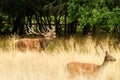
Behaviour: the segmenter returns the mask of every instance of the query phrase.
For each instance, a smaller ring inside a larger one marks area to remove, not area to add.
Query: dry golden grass
[[[105,55],[105,51],[108,51],[111,55],[117,59],[117,61],[108,65],[100,72],[98,76],[87,77],[86,75],[79,75],[73,78],[75,79],[72,80],[119,80],[120,78],[120,70],[119,72],[120,64],[120,51],[119,46],[118,44],[114,45],[114,40],[113,40],[108,37],[107,37],[104,39],[98,39],[92,40],[92,38],[91,37],[85,38],[76,38],[72,37],[69,39],[55,39],[45,51],[39,52],[33,52],[27,51],[23,53],[18,51],[13,50],[13,46],[12,42],[15,40],[15,36],[11,38],[5,39],[1,39],[0,42],[0,80],[70,80],[69,75],[69,73],[67,69],[67,63],[71,62],[72,61],[83,62],[99,64],[102,64],[104,55]]]

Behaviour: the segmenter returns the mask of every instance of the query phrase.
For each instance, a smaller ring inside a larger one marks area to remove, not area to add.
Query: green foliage
[[[116,0],[117,1],[111,0],[83,0],[85,1],[81,0],[77,0],[73,1],[74,0],[69,0],[68,3],[68,21],[71,22],[75,20],[79,21],[81,27],[87,25],[85,24],[90,24],[92,26],[96,24],[100,24],[102,30],[106,30],[106,32],[110,32],[113,31],[113,30],[116,25],[119,26],[120,26],[120,9],[119,4],[120,6],[120,1]]]
[[[56,28],[56,32],[58,32],[58,34],[63,33],[67,33],[68,31],[68,34],[72,32],[73,28],[76,28],[76,30],[77,31],[82,31],[83,27],[88,24],[89,26],[90,24],[90,30],[87,31],[93,30],[94,26],[98,25],[99,23],[99,27],[97,27],[98,31],[107,32],[111,32],[115,29],[116,25],[118,28],[120,25],[120,0],[4,0],[0,1],[0,27],[1,25],[0,30],[2,32],[8,32],[13,30],[12,29],[12,28],[16,29],[14,30],[13,31],[20,32],[16,30],[24,31],[24,29],[27,30],[27,29],[26,25],[25,28],[18,25],[24,24],[22,25],[23,27],[25,23],[27,26],[31,27],[32,21],[36,22],[39,25],[34,25],[36,26],[43,27],[44,24],[50,24],[51,27],[51,23],[55,23]],[[77,29],[75,26],[74,23],[79,23],[80,25],[80,30],[78,29],[79,27],[77,25]],[[10,24],[3,25],[2,23],[5,22]],[[65,24],[69,24],[72,23],[72,25],[71,26]],[[66,25],[58,25],[61,24],[61,23]],[[62,31],[67,31],[65,32]],[[25,22],[24,20],[25,18]],[[16,25],[15,24],[16,21]],[[15,26],[17,25],[17,27]],[[120,31],[119,29],[118,31]]]
[[[3,33],[10,34],[10,33],[12,30],[13,26],[8,24],[4,25],[4,26],[0,28],[0,31]]]
[[[5,33],[9,34],[11,31],[13,27],[12,25],[6,23],[8,23],[8,16],[6,16],[6,15],[1,13],[0,16],[0,33]]]
[[[111,21],[112,19],[111,23],[112,21],[113,25],[119,25],[120,27],[120,8],[118,7],[114,8],[113,9],[113,13],[111,19],[112,17]]]
[[[3,15],[4,14],[0,13],[0,24],[1,26],[4,19]]]
[[[68,22],[71,22],[77,19],[79,15],[79,11],[80,5],[79,7],[80,0],[72,1],[74,0],[69,0],[68,3]],[[76,5],[76,6],[75,7],[75,5]]]

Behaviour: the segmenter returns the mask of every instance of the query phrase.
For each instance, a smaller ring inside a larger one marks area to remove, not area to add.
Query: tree
[[[115,27],[117,25],[118,27],[119,23],[118,23],[120,18],[119,17],[118,13],[116,13],[115,9],[117,9],[119,11],[120,8],[119,7],[120,1],[119,0],[113,1],[115,0],[89,0],[91,1],[87,0],[80,0],[72,1],[74,0],[69,0],[68,5],[68,21],[70,22],[75,21],[77,20],[80,24],[81,27],[83,27],[83,34],[85,35],[89,33],[91,33],[92,36],[96,36],[100,34],[102,32],[100,31],[105,32],[110,32],[116,29],[117,30],[119,31],[117,27]],[[114,26],[115,28],[113,29]],[[113,17],[114,15],[114,19]]]

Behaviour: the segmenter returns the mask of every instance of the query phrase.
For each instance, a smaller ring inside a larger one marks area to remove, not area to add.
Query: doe
[[[92,75],[95,74],[101,69],[108,64],[108,62],[112,61],[116,61],[116,59],[108,54],[107,50],[106,52],[103,63],[100,65],[93,64],[89,63],[75,62],[71,62],[67,64],[67,68],[72,77],[76,76],[74,75],[79,75],[80,73],[85,74],[89,75],[88,74]]]

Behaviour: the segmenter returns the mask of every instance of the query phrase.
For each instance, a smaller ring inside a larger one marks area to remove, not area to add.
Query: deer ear
[[[106,54],[108,54],[108,51],[106,51]]]

